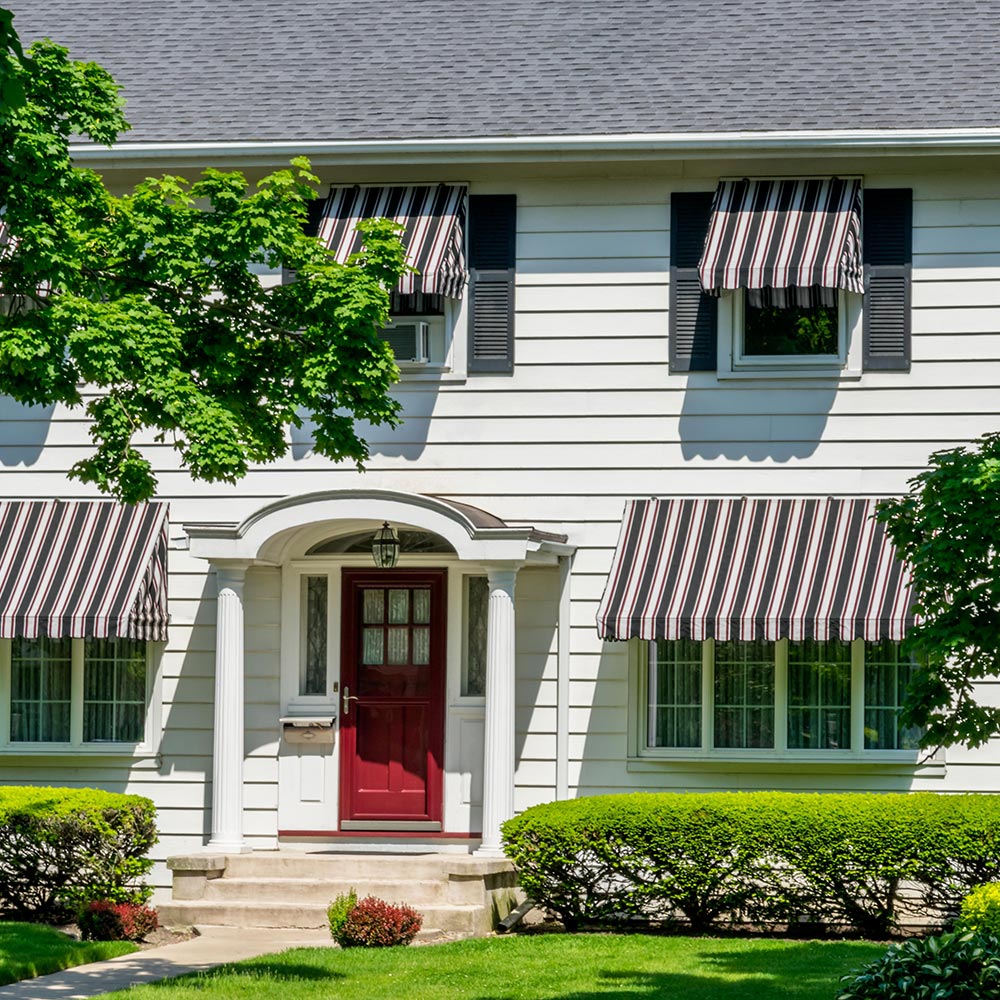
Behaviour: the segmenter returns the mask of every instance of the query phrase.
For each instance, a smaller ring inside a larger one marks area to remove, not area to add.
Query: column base
[[[473,851],[472,855],[477,857],[492,858],[506,858],[506,854],[501,847],[483,845]]]
[[[206,844],[206,850],[215,851],[227,854],[237,854],[252,853],[253,848],[247,844],[244,840],[213,839]]]

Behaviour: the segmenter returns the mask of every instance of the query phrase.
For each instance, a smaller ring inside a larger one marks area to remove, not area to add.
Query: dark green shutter
[[[908,370],[910,366],[911,346],[912,189],[872,189],[866,188],[863,197],[864,321],[864,353],[863,366],[865,370]]]
[[[669,359],[671,372],[712,371],[717,370],[717,345],[718,299],[702,292],[698,274],[698,267],[710,221],[713,192],[676,192],[671,197],[671,268],[669,310]]]
[[[469,200],[468,251],[470,278],[468,303],[469,323],[468,372],[510,373],[513,369],[514,353],[514,299],[516,252],[516,195],[470,195]]]

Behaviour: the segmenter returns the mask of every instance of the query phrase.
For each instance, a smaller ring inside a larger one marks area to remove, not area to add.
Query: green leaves
[[[975,686],[979,679],[1000,676],[1000,553],[996,547],[997,525],[1000,521],[1000,434],[987,434],[969,446],[933,453],[928,469],[911,480],[909,495],[880,503],[877,515],[902,557],[912,565],[918,620],[906,643],[922,665],[914,677],[903,712],[903,723],[924,728],[923,745],[933,747],[962,743],[978,747],[1000,732],[1000,708],[977,702]]]
[[[148,178],[120,198],[110,195],[98,174],[71,165],[68,139],[77,133],[110,144],[125,127],[117,85],[99,66],[71,61],[65,50],[47,41],[34,45],[22,61],[7,62],[26,99],[0,117],[0,140],[11,155],[0,162],[0,202],[17,247],[0,265],[0,391],[25,403],[85,406],[95,450],[70,473],[127,503],[147,500],[156,492],[155,446],[169,444],[193,478],[235,483],[255,464],[276,461],[290,449],[285,427],[309,419],[316,427],[315,451],[335,461],[365,462],[369,452],[355,424],[395,424],[398,406],[388,393],[398,374],[390,349],[377,334],[388,318],[389,292],[407,266],[397,225],[384,219],[364,222],[365,248],[345,267],[302,230],[317,180],[303,157],[251,185],[241,173],[207,169],[193,183],[176,176]],[[296,282],[265,287],[248,266],[255,263],[297,274]],[[0,34],[11,22],[0,16]]]
[[[957,932],[891,945],[886,954],[866,968],[842,978],[843,989],[836,1000],[893,1000],[897,998],[911,1000],[1000,1000],[1000,941],[991,935]]]

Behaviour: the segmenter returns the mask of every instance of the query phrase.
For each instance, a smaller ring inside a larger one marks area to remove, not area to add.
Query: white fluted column
[[[482,842],[476,854],[502,857],[500,824],[514,814],[515,726],[515,622],[514,599],[516,568],[498,568],[488,570],[489,594],[487,640],[485,709],[485,738],[482,831]]]
[[[207,848],[228,853],[248,851],[243,829],[244,689],[244,588],[246,564],[216,565],[218,595],[217,605],[212,816],[212,834]]]

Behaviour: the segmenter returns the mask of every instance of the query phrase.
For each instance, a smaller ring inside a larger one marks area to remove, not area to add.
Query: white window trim
[[[839,340],[840,350],[837,355],[809,356],[744,356],[741,350],[745,296],[743,289],[723,293],[718,299],[718,379],[823,379],[855,380],[861,378],[863,359],[863,295],[841,291],[838,299]]]
[[[144,720],[144,738],[141,742],[83,741],[84,639],[72,639],[70,742],[12,742],[10,736],[11,690],[11,639],[0,639],[0,756],[21,756],[42,757],[71,755],[85,757],[124,756],[138,758],[158,756],[162,727],[162,642],[146,641],[146,708]]]
[[[900,765],[911,768],[925,762],[920,750],[880,750],[864,748],[864,640],[852,640],[851,675],[851,749],[788,750],[787,745],[787,639],[776,640],[775,648],[775,747],[760,749],[714,748],[714,658],[711,654],[712,639],[702,640],[702,659],[701,748],[648,747],[649,717],[648,666],[649,642],[645,640],[630,641],[631,691],[635,699],[629,713],[630,726],[629,761],[637,770],[648,764],[655,768],[661,764],[691,762],[778,764],[846,764]],[[939,752],[930,759],[930,764],[943,770],[945,757]]]

